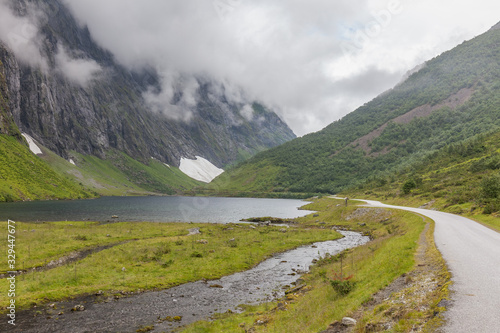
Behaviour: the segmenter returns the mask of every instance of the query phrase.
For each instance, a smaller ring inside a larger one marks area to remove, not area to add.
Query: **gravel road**
[[[423,209],[386,205],[376,201],[362,200],[367,202],[369,206],[400,209],[415,212],[433,219],[436,223],[435,232],[435,242],[447,263],[452,276],[451,297],[452,303],[445,315],[447,321],[443,328],[445,332],[455,333],[459,332],[470,333],[500,332],[500,234],[478,223],[463,217],[447,213]]]

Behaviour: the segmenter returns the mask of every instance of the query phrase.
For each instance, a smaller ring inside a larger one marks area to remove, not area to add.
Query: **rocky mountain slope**
[[[98,194],[111,195],[158,192],[171,194],[189,189],[200,184],[179,170],[181,160],[196,164],[196,160],[205,161],[215,171],[248,158],[258,152],[291,140],[296,137],[286,124],[270,109],[246,96],[243,91],[202,74],[198,75],[177,74],[170,77],[172,91],[166,91],[162,81],[166,79],[164,73],[160,74],[153,68],[130,69],[118,63],[112,54],[94,41],[88,29],[77,21],[61,0],[9,0],[1,2],[0,47],[0,135],[6,140],[5,153],[0,166],[4,171],[10,169],[13,164],[26,164],[35,159],[38,166],[43,167],[44,173],[51,168],[57,172],[51,178],[55,185],[65,183],[69,191],[30,191],[28,187],[19,185],[25,172],[15,177],[6,172],[0,174],[5,191],[0,194],[9,200],[45,198],[75,198]],[[28,146],[21,133],[29,135],[42,150],[41,159],[29,155]],[[25,159],[13,161],[10,150],[27,150],[21,154]],[[194,164],[191,171],[207,172]]]
[[[392,171],[409,167],[429,155],[450,144],[462,142],[474,136],[500,128],[500,32],[497,25],[489,31],[448,51],[424,64],[421,68],[395,87],[320,131],[289,142],[281,146],[259,154],[232,170],[221,179],[211,183],[209,188],[227,194],[238,192],[338,192],[367,180],[386,175]]]
[[[10,8],[21,25],[19,29],[11,31],[0,44],[0,60],[4,64],[0,74],[9,88],[3,92],[15,122],[21,131],[30,135],[39,143],[67,159],[71,157],[71,151],[105,158],[109,149],[116,149],[140,161],[144,162],[153,157],[170,165],[178,166],[182,157],[194,159],[196,155],[206,158],[220,168],[243,159],[259,151],[285,142],[293,138],[294,134],[276,114],[259,103],[249,100],[231,100],[225,92],[225,85],[202,75],[195,77],[180,77],[172,98],[161,105],[160,79],[154,68],[132,72],[115,61],[113,55],[95,43],[87,28],[78,24],[60,0],[22,0],[9,2]],[[26,61],[19,52],[29,47],[39,52]],[[19,43],[24,43],[24,49],[19,48]],[[190,85],[196,88],[187,89]]]

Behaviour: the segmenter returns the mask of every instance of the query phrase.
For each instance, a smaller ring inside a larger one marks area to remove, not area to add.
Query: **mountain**
[[[500,124],[500,31],[497,24],[491,30],[428,61],[418,70],[395,87],[320,131],[294,140],[260,154],[232,169],[223,177],[211,183],[208,188],[226,194],[242,192],[319,192],[336,193],[360,183],[412,165],[449,144],[458,143],[482,133],[498,129]]]
[[[411,200],[414,206],[424,205],[457,214],[488,214],[500,211],[500,129],[476,136],[467,140],[449,145],[427,156],[410,167],[402,169],[385,177],[378,177],[370,180],[344,193],[350,197],[356,197],[371,198],[385,201],[390,200],[395,203],[406,204]]]
[[[169,78],[172,82],[171,97],[162,90],[162,76],[153,68],[131,70],[119,64],[111,53],[94,41],[87,27],[80,25],[60,0],[18,0],[6,2],[11,13],[11,31],[0,31],[0,86],[0,131],[5,135],[13,136],[22,141],[20,132],[28,134],[38,145],[46,148],[68,161],[83,161],[88,157],[95,157],[102,161],[108,161],[134,183],[137,175],[154,160],[173,168],[179,168],[182,159],[196,160],[198,155],[220,169],[249,157],[258,152],[294,139],[295,135],[275,113],[264,105],[247,97],[240,91],[240,98],[232,98],[227,89],[236,89],[207,76],[182,74]],[[138,172],[132,172],[123,159],[129,158],[143,165]],[[159,184],[164,181],[154,175],[152,182]]]

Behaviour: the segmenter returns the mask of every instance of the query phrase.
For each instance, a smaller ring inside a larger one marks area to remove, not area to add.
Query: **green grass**
[[[221,195],[230,195],[243,192],[250,193],[254,193],[269,192],[269,181],[277,176],[281,172],[281,168],[268,163],[248,164],[244,162],[233,172],[223,174],[218,177],[208,185],[204,186],[203,190]]]
[[[20,143],[13,137],[0,135],[0,202],[5,201],[33,200],[40,199],[73,199],[88,198],[96,196],[85,188],[77,183],[73,182],[68,178],[56,172],[44,161],[29,151],[28,147]]]
[[[157,193],[166,194],[183,194],[203,184],[187,176],[176,167],[168,166],[155,159],[149,160],[147,164],[137,161],[125,154],[116,151],[110,150],[106,159],[70,152],[72,159],[76,162],[76,166],[40,145],[43,155],[37,156],[31,153],[27,147],[19,142],[13,137],[0,134],[0,201],[40,200],[49,199],[75,199],[95,197],[99,195],[111,196],[122,195],[145,195]]]
[[[425,223],[421,217],[407,212],[395,211],[387,221],[384,213],[377,218],[372,215],[346,220],[357,208],[352,206],[346,207],[336,207],[343,202],[331,199],[321,199],[305,208],[321,210],[318,217],[309,216],[301,219],[301,223],[306,226],[316,226],[317,220],[328,223],[322,226],[330,227],[334,225],[355,229],[372,234],[375,238],[372,242],[349,251],[344,252],[343,265],[342,269],[344,276],[352,274],[357,286],[346,296],[340,296],[333,289],[329,281],[333,274],[340,272],[340,261],[338,256],[322,260],[312,268],[311,272],[303,277],[310,289],[302,296],[290,295],[280,302],[285,304],[286,311],[276,310],[277,302],[249,307],[242,314],[224,314],[215,316],[220,320],[198,322],[186,328],[183,332],[236,332],[243,331],[240,324],[247,329],[253,326],[256,332],[317,332],[325,329],[332,322],[350,314],[371,298],[371,295],[389,284],[396,278],[414,267],[414,256],[419,236],[424,229]],[[267,322],[265,325],[254,325],[259,321]]]
[[[97,193],[106,196],[129,195],[140,195],[156,193],[169,194],[175,194],[182,193],[202,184],[181,172],[178,168],[166,165],[152,158],[147,165],[133,159],[126,154],[115,151],[109,151],[106,159],[102,159],[95,156],[83,155],[73,151],[71,155],[77,166],[71,164],[48,149],[42,148],[44,153],[43,157],[55,171],[70,177],[77,183],[79,183]]]
[[[500,232],[500,217],[497,216],[499,215],[494,215],[476,214],[469,217],[495,230]]]
[[[285,233],[278,231],[283,227],[266,227],[254,229],[247,225],[190,224],[184,223],[132,223],[100,224],[88,222],[41,223],[40,224],[18,223],[16,230],[16,252],[18,269],[36,266],[65,255],[72,251],[129,240],[129,242],[95,253],[77,262],[42,272],[29,273],[18,278],[16,304],[22,307],[54,301],[102,290],[109,293],[116,291],[132,291],[152,289],[162,289],[203,278],[213,279],[250,268],[273,254],[314,242],[335,239],[340,235],[334,231],[312,228],[292,227]],[[198,227],[202,230],[200,235],[187,236],[188,229]],[[0,296],[0,306],[5,306],[8,301],[5,294]],[[0,288],[7,288],[7,282],[4,278],[0,283]],[[0,250],[5,253],[7,242],[2,242]],[[6,223],[0,223],[0,228],[6,231]],[[206,244],[197,240],[207,240]],[[6,270],[4,263],[1,269]]]

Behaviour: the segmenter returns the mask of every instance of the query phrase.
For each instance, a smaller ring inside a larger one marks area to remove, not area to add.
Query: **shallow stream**
[[[369,238],[358,233],[347,231],[339,231],[345,237],[334,241],[320,242],[282,253],[264,261],[250,270],[224,277],[218,280],[189,283],[165,290],[148,292],[118,299],[107,299],[99,303],[95,303],[101,296],[94,296],[68,302],[56,303],[57,312],[50,308],[37,310],[44,314],[33,317],[34,311],[19,313],[16,328],[13,332],[135,332],[140,327],[154,325],[154,332],[162,332],[206,318],[217,312],[237,311],[237,305],[261,303],[279,298],[284,295],[284,286],[293,284],[299,277],[301,273],[307,271],[313,260],[324,256],[328,253],[333,255],[343,250],[367,243]],[[163,322],[158,324],[157,319],[167,317],[182,316],[182,321],[177,323]],[[78,303],[84,305],[85,311],[69,311]],[[47,311],[54,313],[64,311],[62,315],[51,315],[49,320]],[[0,331],[6,328],[0,322]]]

